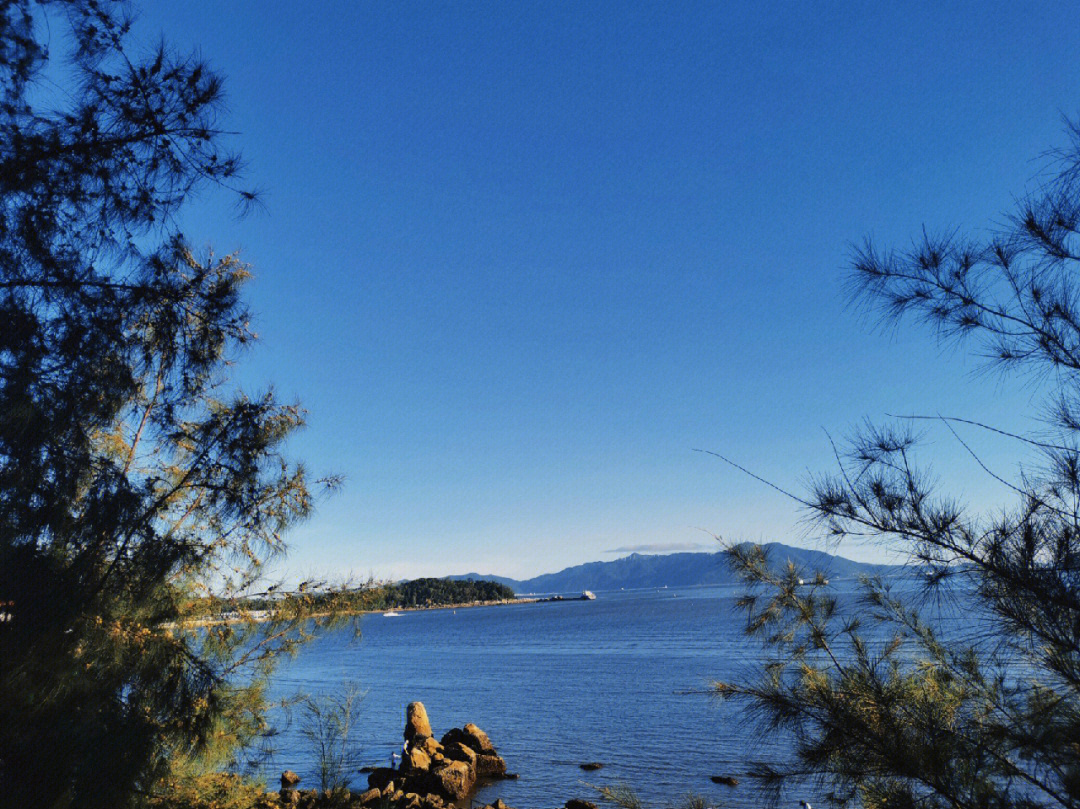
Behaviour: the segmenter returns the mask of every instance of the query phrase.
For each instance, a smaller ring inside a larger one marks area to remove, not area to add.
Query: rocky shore
[[[300,789],[300,777],[289,770],[282,774],[280,792],[266,793],[266,808],[287,807],[297,809],[329,809],[335,807],[386,809],[447,809],[472,806],[471,798],[478,788],[497,780],[518,778],[507,770],[507,764],[484,731],[471,722],[448,731],[436,740],[424,705],[418,701],[407,705],[402,758],[398,767],[378,767],[369,773],[367,791],[341,790],[335,792]],[[572,799],[566,803],[567,809],[596,809],[595,804],[579,799]],[[473,809],[511,809],[501,799]]]

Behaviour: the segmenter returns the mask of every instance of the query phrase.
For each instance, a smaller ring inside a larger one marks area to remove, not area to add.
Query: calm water
[[[742,635],[743,618],[734,606],[737,587],[696,588],[598,593],[597,600],[404,613],[401,617],[363,616],[360,640],[347,631],[334,632],[312,643],[278,673],[274,686],[278,696],[301,690],[316,694],[354,680],[367,692],[361,708],[361,763],[385,765],[391,751],[400,749],[405,704],[415,699],[425,703],[436,735],[471,721],[484,728],[519,780],[496,783],[477,794],[484,803],[500,797],[519,809],[562,806],[569,797],[595,798],[589,784],[627,783],[653,806],[663,806],[692,790],[726,806],[745,807],[761,805],[747,781],[735,788],[711,784],[710,775],[742,775],[749,758],[781,751],[782,739],[761,739],[739,718],[737,706],[719,703],[705,693],[711,680],[737,677],[761,658],[759,646]],[[283,734],[268,772],[274,776],[287,766],[305,777],[302,786],[317,786],[313,757],[294,727]],[[591,761],[603,762],[601,771],[585,773],[578,764]],[[354,783],[366,786],[366,775],[356,774]],[[853,585],[836,581],[835,588],[842,592]]]

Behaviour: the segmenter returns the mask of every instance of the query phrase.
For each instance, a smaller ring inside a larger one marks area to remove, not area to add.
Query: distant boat
[[[392,610],[390,611],[382,613],[384,617],[400,617],[401,613]]]
[[[596,598],[595,594],[587,589],[582,592],[581,599],[584,600],[595,600]]]

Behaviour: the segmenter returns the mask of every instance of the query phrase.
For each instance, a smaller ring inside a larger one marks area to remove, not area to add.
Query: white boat
[[[400,617],[401,613],[392,610],[383,613],[383,617]]]
[[[581,600],[595,600],[596,598],[595,594],[587,590],[582,591]]]

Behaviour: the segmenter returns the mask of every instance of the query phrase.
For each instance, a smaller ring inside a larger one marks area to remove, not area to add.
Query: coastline
[[[392,611],[399,613],[482,607],[544,602],[550,599],[533,596],[519,598],[478,601],[433,605],[402,607],[393,607],[382,609],[344,610],[337,614],[344,616],[371,615],[381,614]],[[238,615],[199,618],[178,622],[171,622],[160,625],[167,629],[182,629],[242,623],[265,623],[274,619],[274,613],[260,610]],[[330,616],[330,612],[311,613],[307,618],[320,618]]]

